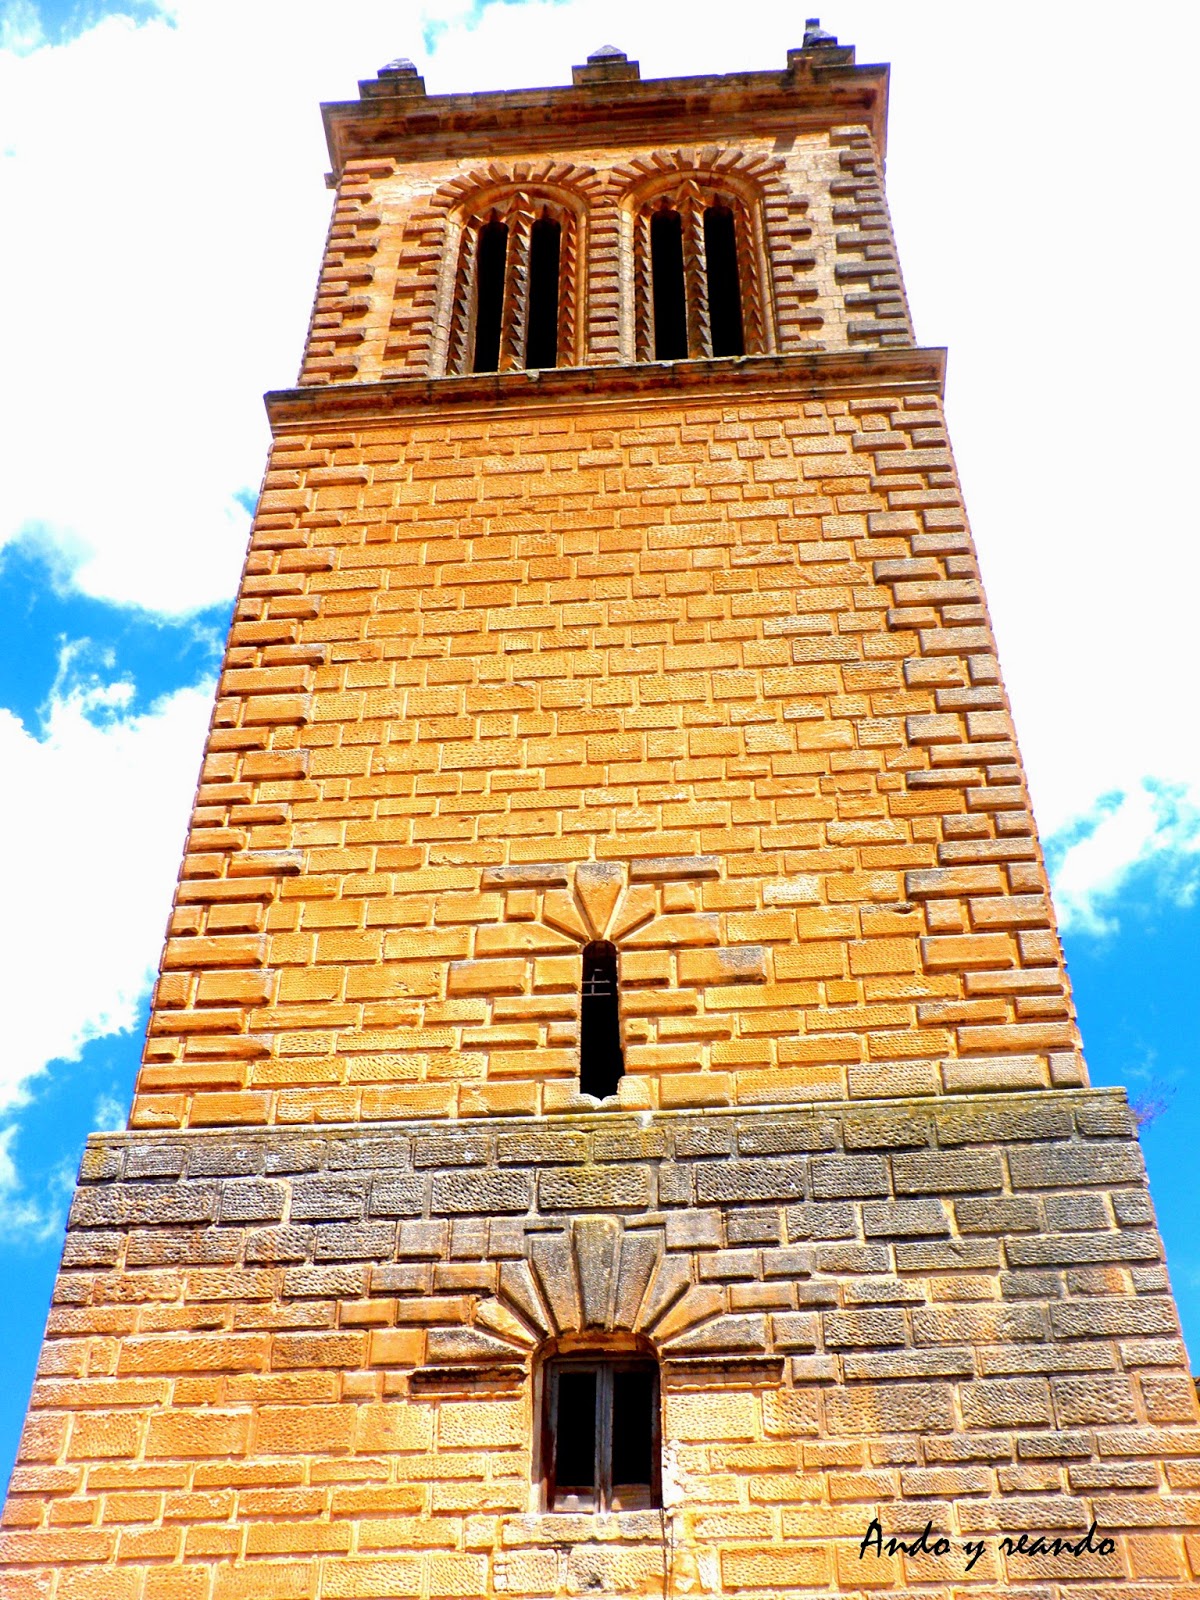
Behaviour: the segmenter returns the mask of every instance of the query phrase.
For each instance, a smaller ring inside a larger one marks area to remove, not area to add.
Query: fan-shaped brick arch
[[[619,316],[617,276],[600,265],[617,258],[618,230],[611,183],[590,166],[553,160],[537,162],[493,163],[458,174],[435,191],[431,204],[446,217],[446,246],[439,320],[444,335],[434,354],[434,370],[465,371],[469,315],[466,287],[472,277],[474,238],[468,222],[494,208],[506,213],[527,210],[532,218],[540,201],[551,206],[564,222],[560,271],[559,344],[567,365],[606,360],[603,330],[610,325],[614,332],[609,360],[616,357],[615,332]],[[507,321],[513,340],[521,336],[511,315]]]
[[[501,1264],[496,1299],[509,1313],[507,1338],[515,1345],[530,1334],[540,1340],[583,1334],[631,1332],[653,1340],[658,1347],[667,1347],[690,1331],[720,1317],[725,1302],[701,1279],[694,1252],[666,1252],[662,1228],[627,1229],[620,1216],[588,1215],[573,1218],[561,1232],[534,1232],[526,1238],[525,1259]],[[486,1304],[480,1308],[496,1330],[500,1321]]]
[[[698,886],[720,875],[715,857],[645,858],[632,863],[584,862],[572,869],[562,864],[529,863],[484,869],[482,892],[506,895],[502,920],[477,922],[472,933],[472,956],[449,963],[446,994],[451,1001],[470,997],[488,1007],[476,1040],[490,1080],[558,1079],[559,1102],[585,1111],[595,1103],[579,1092],[579,1014],[580,952],[592,940],[606,940],[617,947],[624,1005],[638,1026],[624,1041],[626,1075],[617,1087],[622,1106],[646,1106],[652,1080],[669,1099],[684,1079],[703,1078],[709,1094],[720,1093],[720,1074],[713,1075],[711,1053],[701,1038],[669,1039],[658,1031],[663,1017],[675,1012],[663,995],[686,996],[696,1013],[742,987],[768,984],[769,952],[763,945],[746,943],[723,914],[702,908]],[[507,996],[534,994],[539,959],[557,960],[556,981],[565,1011],[536,1020],[537,1035],[518,1042],[501,1027]]]
[[[548,159],[540,162],[518,162],[510,165],[492,163],[458,174],[439,187],[430,198],[432,208],[462,213],[472,210],[476,198],[492,190],[551,187],[573,193],[584,206],[599,201],[606,188],[604,180],[593,167]]]
[[[697,192],[717,191],[740,203],[749,223],[738,240],[749,353],[788,352],[811,344],[800,331],[816,322],[809,305],[818,292],[808,279],[815,266],[808,199],[791,191],[784,161],[734,147],[709,146],[693,148],[659,149],[631,159],[612,173],[621,186],[619,204],[637,228],[640,213],[659,195],[693,186]],[[627,296],[627,355],[644,354],[648,346],[650,290],[647,249],[633,248],[631,292]],[[689,285],[689,298],[695,298],[694,286]]]

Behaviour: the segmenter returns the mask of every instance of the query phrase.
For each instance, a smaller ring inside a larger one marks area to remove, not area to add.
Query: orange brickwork
[[[845,398],[809,399],[814,377],[783,362],[723,403],[701,372],[692,390],[580,405],[583,375],[544,375],[531,402],[524,373],[497,379],[486,410],[471,391],[384,423],[280,424],[238,609],[135,1108],[134,1126],[330,1121],[568,1109],[577,1072],[578,949],[607,931],[621,953],[629,1049],[621,1103],[630,1107],[743,1104],[1081,1083],[1060,949],[972,552],[931,380],[896,392],[834,372]]]
[[[1132,1119],[1120,1092],[1087,1087],[1042,861],[941,411],[942,354],[915,346],[881,189],[887,75],[812,28],[784,71],[642,84],[635,62],[601,51],[562,89],[433,98],[404,63],[325,111],[338,193],[299,387],[267,397],[274,438],[219,690],[128,1133],[89,1141],[0,1544],[3,1600],[431,1600],[454,1596],[926,1594],[1148,1600],[1193,1593],[1200,1560],[1200,1427]],[[661,1396],[661,1503],[637,1510],[563,1511],[548,1502],[542,1399],[551,1361],[574,1353],[654,1362]],[[625,1076],[604,1101],[580,1092],[581,951],[600,939],[615,945]],[[654,361],[651,215],[665,204],[680,218],[690,360]],[[559,226],[558,367],[520,370],[537,208]],[[730,216],[746,355],[716,358],[701,223],[708,205]],[[470,371],[479,229],[507,218],[497,372]],[[859,1558],[871,1519],[913,1550]],[[954,1547],[938,1556],[914,1548],[927,1523]]]

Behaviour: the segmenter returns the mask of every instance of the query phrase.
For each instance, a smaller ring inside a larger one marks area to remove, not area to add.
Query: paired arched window
[[[487,373],[577,365],[590,359],[585,337],[588,271],[596,275],[598,308],[612,292],[614,274],[625,274],[620,339],[623,358],[646,362],[762,355],[770,349],[760,201],[749,180],[736,174],[687,169],[649,174],[623,197],[611,196],[613,211],[589,224],[589,207],[604,206],[595,196],[585,199],[549,178],[525,186],[483,184],[457,207],[451,234],[452,275],[442,284],[447,374]],[[589,229],[598,258],[588,266]]]
[[[447,370],[452,373],[491,372],[544,368],[575,363],[575,288],[572,279],[578,248],[579,221],[571,207],[552,198],[524,192],[510,194],[471,211],[463,220],[451,318]]]
[[[741,198],[690,178],[644,201],[635,217],[635,309],[636,353],[639,360],[681,360],[763,353],[765,346],[754,214]]]

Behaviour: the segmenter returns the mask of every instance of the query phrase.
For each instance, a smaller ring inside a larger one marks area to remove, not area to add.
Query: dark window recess
[[[688,343],[684,275],[682,217],[678,211],[665,209],[653,212],[650,222],[651,269],[654,324],[655,360],[687,359]]]
[[[582,964],[580,1091],[601,1099],[614,1094],[624,1071],[619,1018],[617,956],[615,947],[607,941],[595,941],[584,947]]]
[[[656,1413],[656,1374],[651,1367],[613,1368],[612,1441],[612,1479],[615,1492],[653,1482],[652,1430],[646,1427],[645,1420]]]
[[[561,224],[544,216],[533,224],[530,241],[528,326],[525,365],[527,369],[550,368],[557,365],[559,268],[560,262]]]
[[[718,203],[707,208],[704,215],[706,271],[713,357],[742,356],[745,352],[734,215],[731,208]]]
[[[550,1361],[545,1372],[543,1436],[547,1510],[645,1510],[660,1505],[660,1445],[657,1367],[653,1362],[632,1358],[602,1359],[591,1357]]]
[[[557,1492],[564,1496],[583,1497],[594,1496],[597,1483],[596,1453],[597,1437],[597,1373],[595,1369],[564,1367],[557,1371],[557,1414],[559,1425],[554,1434],[554,1479]]]
[[[499,366],[505,271],[508,243],[508,229],[504,223],[495,218],[481,227],[478,241],[476,307],[473,372],[496,372]]]

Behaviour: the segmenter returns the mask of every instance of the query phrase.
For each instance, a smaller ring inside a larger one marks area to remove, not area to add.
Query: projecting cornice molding
[[[264,398],[273,434],[308,428],[321,419],[370,423],[407,415],[527,414],[532,407],[652,404],[675,395],[733,403],[768,395],[792,394],[799,399],[828,398],[836,395],[943,392],[946,352],[940,348],[892,348],[614,366],[545,369],[434,378],[404,377],[366,383],[323,384],[269,392]]]
[[[718,126],[730,138],[743,128],[759,134],[801,135],[851,123],[868,127],[881,156],[885,147],[889,68],[836,59],[849,51],[814,55],[793,51],[788,70],[650,80],[631,78],[475,94],[427,96],[415,72],[386,74],[360,85],[360,100],[325,104],[322,108],[334,182],[351,160],[388,158],[404,163],[495,153],[510,144],[524,152],[600,143],[641,143],[649,125],[656,143],[694,139],[698,126]]]

